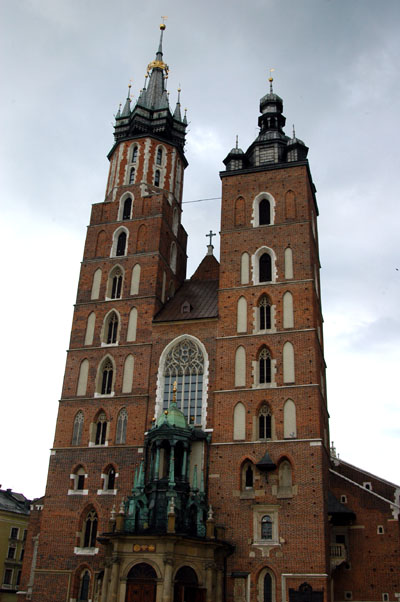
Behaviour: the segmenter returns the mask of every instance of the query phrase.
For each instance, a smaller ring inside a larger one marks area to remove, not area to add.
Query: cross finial
[[[295,126],[293,123],[293,140],[296,136],[295,135]]]
[[[236,135],[236,149],[238,149],[238,135]]]
[[[207,235],[206,233],[206,237],[209,237],[210,239],[209,245],[211,246],[212,244],[212,237],[215,236],[216,236],[216,234],[212,232],[212,230],[210,230],[210,231]]]
[[[269,70],[270,74],[269,78],[270,86],[270,93],[273,93],[273,85],[272,87],[273,78],[272,74],[275,70],[274,68],[270,68]]]

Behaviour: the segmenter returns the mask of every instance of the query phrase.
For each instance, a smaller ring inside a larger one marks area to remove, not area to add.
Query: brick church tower
[[[225,159],[222,173],[221,238],[220,264],[214,256],[211,238],[207,253],[192,277],[186,280],[186,233],[181,223],[186,117],[181,118],[180,99],[171,111],[165,84],[169,69],[163,59],[163,24],[156,58],[148,66],[147,82],[133,108],[129,97],[117,115],[105,199],[93,206],[86,240],[45,498],[28,544],[20,598],[40,602],[318,602],[344,599],[334,591],[334,571],[343,570],[356,513],[347,507],[343,488],[359,478],[335,463],[333,488],[340,501],[330,493],[331,468],[320,296],[316,198],[304,142],[284,134],[283,101],[272,89],[260,100],[259,135],[246,151],[234,147]],[[379,521],[391,521],[398,504],[387,500],[395,494],[388,487],[380,490]],[[349,572],[339,574],[339,582],[349,589]]]

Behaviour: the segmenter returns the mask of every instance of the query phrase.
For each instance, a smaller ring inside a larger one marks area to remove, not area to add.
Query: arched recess
[[[74,582],[74,588],[77,602],[88,602],[91,598],[91,574],[88,568],[79,567],[76,572]]]
[[[91,300],[94,300],[99,298],[100,288],[102,275],[102,271],[99,267],[95,272],[93,276],[92,286],[91,293]]]
[[[235,387],[241,387],[246,385],[246,354],[244,346],[240,346],[236,349],[235,356]]]
[[[97,237],[95,253],[95,257],[105,257],[106,253],[106,232],[103,230],[101,230],[98,235]]]
[[[137,242],[136,251],[138,252],[142,252],[146,251],[147,247],[147,230],[146,226],[143,224],[139,227],[137,235]]]
[[[272,570],[267,567],[264,567],[259,574],[257,586],[258,594],[257,602],[276,602],[276,581],[275,576]]]
[[[294,349],[292,343],[286,342],[283,347],[283,383],[295,383],[295,372]]]
[[[237,305],[237,333],[247,333],[247,302],[244,296],[239,298]]]
[[[131,354],[126,357],[124,364],[123,381],[122,389],[122,393],[129,393],[132,391],[132,387],[134,367],[134,358]]]
[[[91,312],[88,317],[87,322],[85,336],[84,345],[91,345],[93,344],[94,332],[95,326],[96,316],[95,312]]]
[[[204,600],[203,596],[201,596],[202,592],[199,588],[198,578],[195,570],[189,566],[181,566],[175,574],[174,585],[174,601],[191,601]]]
[[[287,247],[285,250],[284,255],[284,271],[285,279],[292,279],[293,277],[293,253],[291,247]]]
[[[141,267],[138,263],[133,267],[132,271],[131,282],[130,295],[135,295],[139,293],[140,278],[141,272]]]
[[[240,473],[241,481],[240,487],[241,491],[248,491],[253,489],[254,485],[254,477],[255,469],[254,465],[252,461],[247,459],[242,464]]]
[[[234,223],[235,227],[237,227],[245,225],[245,201],[243,197],[238,197],[235,202],[234,211]]]
[[[117,419],[116,435],[115,444],[126,444],[127,423],[128,419],[128,414],[126,408],[123,408],[119,411]]]
[[[82,436],[84,421],[84,415],[82,411],[83,410],[79,410],[75,416],[73,425],[72,444],[74,446],[78,446],[81,444]]]
[[[176,273],[177,265],[177,247],[175,242],[174,241],[171,243],[170,252],[170,264],[171,270],[175,273]]]
[[[160,356],[157,381],[155,416],[159,415],[164,410],[168,408],[172,395],[173,381],[177,380],[178,387],[176,396],[178,406],[183,411],[187,418],[194,417],[194,423],[206,427],[208,379],[209,371],[209,360],[207,351],[203,343],[197,338],[188,334],[183,334],[170,342],[164,349]],[[189,378],[193,384],[190,388],[190,397],[184,408],[182,391]],[[181,378],[177,378],[179,372]]]
[[[249,259],[249,255],[247,252],[243,252],[241,256],[240,273],[240,280],[241,284],[248,284],[249,282],[249,265],[250,261]]]
[[[284,405],[284,438],[297,438],[296,412],[296,408],[292,399],[287,399]]]
[[[293,190],[288,190],[285,195],[285,215],[286,219],[296,219],[296,201],[295,194]]]
[[[257,227],[263,225],[269,225],[274,224],[275,218],[275,199],[270,193],[266,192],[262,192],[257,195],[253,201],[253,210],[252,223],[253,227]]]
[[[265,282],[275,282],[277,277],[276,268],[276,258],[275,253],[270,247],[263,246],[258,249],[252,257],[252,261],[253,283],[256,285]]]
[[[127,340],[128,342],[132,342],[136,340],[137,328],[137,318],[138,314],[137,310],[134,306],[130,312],[129,316],[127,334]]]
[[[179,211],[177,207],[175,207],[173,211],[172,230],[175,236],[177,236],[179,223]]]
[[[283,294],[283,328],[293,328],[294,326],[293,300],[292,294],[288,291]]]
[[[246,440],[246,414],[244,405],[239,401],[234,408],[233,425],[233,440]]]
[[[292,466],[287,458],[283,458],[279,463],[278,470],[278,498],[283,498],[292,497],[293,493],[292,486]]]
[[[78,380],[77,385],[77,390],[76,395],[81,396],[86,395],[89,367],[89,363],[88,359],[84,359],[80,364]]]

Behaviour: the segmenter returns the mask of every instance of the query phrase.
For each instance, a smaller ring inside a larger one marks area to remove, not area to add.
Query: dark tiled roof
[[[0,490],[0,510],[11,512],[15,513],[29,515],[30,501],[22,494],[16,493],[9,490]]]
[[[199,319],[206,318],[215,318],[218,314],[218,280],[194,280],[192,279],[185,282],[174,296],[154,318],[154,322],[162,322]],[[191,311],[184,311],[185,308]]]

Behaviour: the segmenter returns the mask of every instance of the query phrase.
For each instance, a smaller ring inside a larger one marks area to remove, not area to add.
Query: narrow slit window
[[[259,306],[259,316],[260,330],[267,330],[271,329],[271,305],[268,299],[264,296],[260,301]]]
[[[135,169],[133,166],[130,170],[129,177],[129,184],[133,184],[135,180]]]
[[[121,256],[125,255],[126,247],[126,243],[127,237],[126,232],[121,232],[118,237],[116,251],[116,256]]]
[[[101,394],[105,394],[107,395],[111,393],[112,389],[113,371],[113,367],[111,361],[107,361],[103,368],[102,373],[101,390]]]
[[[125,220],[130,220],[131,216],[132,203],[132,199],[129,197],[126,199],[125,199],[123,207],[123,214],[122,219]]]
[[[259,359],[259,380],[260,384],[271,383],[271,357],[269,352],[267,349],[263,349],[260,354]]]
[[[155,186],[160,186],[160,170],[157,169],[155,172],[154,183]]]

